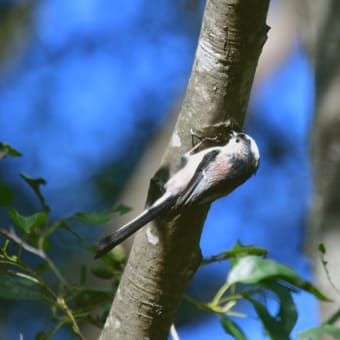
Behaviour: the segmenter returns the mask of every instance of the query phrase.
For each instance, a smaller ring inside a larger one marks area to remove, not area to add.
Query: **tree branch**
[[[9,231],[4,229],[0,229],[0,234],[1,234],[8,238],[28,252],[29,252],[39,257],[46,262],[49,267],[59,281],[62,285],[69,288],[69,284],[67,283],[62,275],[54,264],[54,263],[47,255],[42,248],[36,248],[27,243],[16,234],[14,228]]]
[[[194,63],[185,98],[173,135],[161,163],[161,168],[169,169],[171,174],[178,164],[181,156],[191,148],[191,139],[190,130],[225,120],[235,121],[242,126],[258,59],[265,41],[268,28],[265,23],[269,0],[207,0],[202,26]],[[182,214],[169,222],[158,220],[148,225],[137,234],[118,290],[101,336],[100,340],[113,339],[166,339],[182,296],[190,280],[200,264],[201,258],[199,243],[203,224],[210,206],[203,206],[199,209],[186,209]]]

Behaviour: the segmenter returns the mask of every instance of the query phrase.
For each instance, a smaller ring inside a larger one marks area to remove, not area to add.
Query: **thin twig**
[[[39,249],[32,246],[27,243],[18,236],[12,228],[10,231],[4,229],[0,229],[0,233],[20,246],[25,250],[41,258],[47,263],[51,270],[64,287],[69,287],[69,286],[58,270],[55,266],[51,259],[47,256],[43,249]],[[50,293],[54,298],[59,307],[65,312],[71,322],[73,331],[83,340],[85,339],[81,332],[72,312],[68,306],[64,298],[57,295],[48,285],[43,285]]]
[[[39,249],[32,246],[27,243],[22,239],[15,233],[14,228],[9,231],[4,229],[0,229],[0,233],[20,246],[25,250],[39,257],[45,261],[48,265],[56,277],[64,286],[69,287],[69,285],[65,280],[50,258],[46,254],[43,249]]]
[[[28,244],[24,241],[18,236],[17,235],[14,230],[9,231],[4,229],[0,229],[0,234],[1,234],[10,239],[17,244],[27,251],[40,257],[43,258],[43,255],[41,250],[33,247]]]
[[[229,260],[238,256],[246,255],[265,256],[269,253],[268,252],[267,250],[263,248],[259,248],[252,246],[243,246],[236,249],[235,248],[229,251],[225,251],[219,254],[211,256],[206,258],[202,260],[201,266],[204,266],[208,264],[222,261]]]

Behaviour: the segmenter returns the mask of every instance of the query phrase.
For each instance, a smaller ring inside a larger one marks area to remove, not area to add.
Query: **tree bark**
[[[208,0],[206,6],[194,63],[182,108],[172,137],[161,163],[161,168],[173,173],[179,163],[181,156],[192,147],[190,130],[218,122],[232,120],[242,126],[258,59],[267,36],[268,27],[265,23],[269,0]],[[190,280],[200,264],[201,258],[199,243],[203,224],[210,206],[203,206],[199,209],[188,209],[171,221],[158,220],[149,224],[138,232],[133,244],[127,265],[100,338],[101,340],[114,339],[124,340],[147,339],[166,340],[182,296]]]
[[[322,319],[326,320],[335,312],[339,310],[340,269],[340,208],[340,95],[340,28],[339,24],[340,4],[339,0],[329,0],[321,2],[316,2],[312,0],[306,0],[301,4],[305,6],[304,10],[307,20],[302,28],[310,52],[315,64],[316,102],[316,109],[313,129],[311,138],[312,146],[315,193],[313,208],[311,213],[306,247],[309,255],[314,259],[314,270],[318,285],[322,291],[332,299],[335,303],[321,303],[321,311]],[[327,263],[328,276],[320,259],[320,255],[317,249],[319,243],[324,243],[327,252],[326,257]],[[340,325],[339,319],[336,324]]]

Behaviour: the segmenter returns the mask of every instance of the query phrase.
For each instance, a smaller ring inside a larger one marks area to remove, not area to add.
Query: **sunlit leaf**
[[[0,159],[4,159],[5,157],[9,155],[15,157],[20,157],[22,154],[18,151],[12,147],[8,144],[2,143],[0,143]]]
[[[39,227],[46,222],[47,218],[47,217],[46,213],[42,212],[36,213],[32,215],[26,216],[24,216],[18,213],[15,209],[11,207],[8,211],[13,221],[21,230],[27,234],[29,234],[33,232]]]
[[[124,263],[126,260],[126,253],[124,249],[120,244],[119,246],[117,246],[113,249],[110,251],[109,255],[115,263]]]
[[[280,264],[274,261],[260,258],[255,256],[247,256],[239,259],[232,268],[228,276],[228,284],[241,283],[256,284],[262,281],[276,277],[285,277],[293,279],[299,279],[298,275],[296,274],[294,270],[286,266]]]
[[[302,279],[300,277],[292,268],[278,263],[272,260],[264,259],[254,256],[246,256],[236,260],[228,275],[227,282],[229,284],[243,283],[248,284],[258,284],[267,280],[274,281],[283,280],[295,286],[312,294],[321,300],[330,301],[326,296],[321,293],[318,289],[309,282]]]
[[[11,189],[5,184],[1,181],[0,182],[0,206],[4,206],[8,205],[12,203],[14,198],[14,195]]]
[[[101,258],[106,264],[112,267],[116,267],[117,265],[121,265],[125,263],[126,259],[126,253],[124,249],[121,245],[119,245],[113,248],[113,249],[103,256]]]
[[[222,317],[221,319],[221,323],[223,327],[226,332],[227,333],[233,336],[235,339],[240,340],[246,340],[247,338],[237,324],[231,320],[232,319],[226,317]]]
[[[25,182],[29,184],[37,196],[41,204],[43,209],[45,212],[49,212],[50,210],[50,208],[46,203],[45,199],[40,190],[40,186],[42,185],[46,185],[46,183],[45,179],[41,178],[32,178],[22,173],[22,174],[19,175],[25,180]]]

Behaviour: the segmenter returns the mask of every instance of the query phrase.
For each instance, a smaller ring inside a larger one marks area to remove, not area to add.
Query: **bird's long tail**
[[[103,238],[97,242],[96,247],[96,253],[95,258],[99,258],[105,254],[117,245],[123,241],[153,219],[160,213],[165,209],[170,207],[175,203],[176,197],[171,196],[169,197],[163,197],[158,200],[150,207],[143,212],[138,216],[111,234]]]

